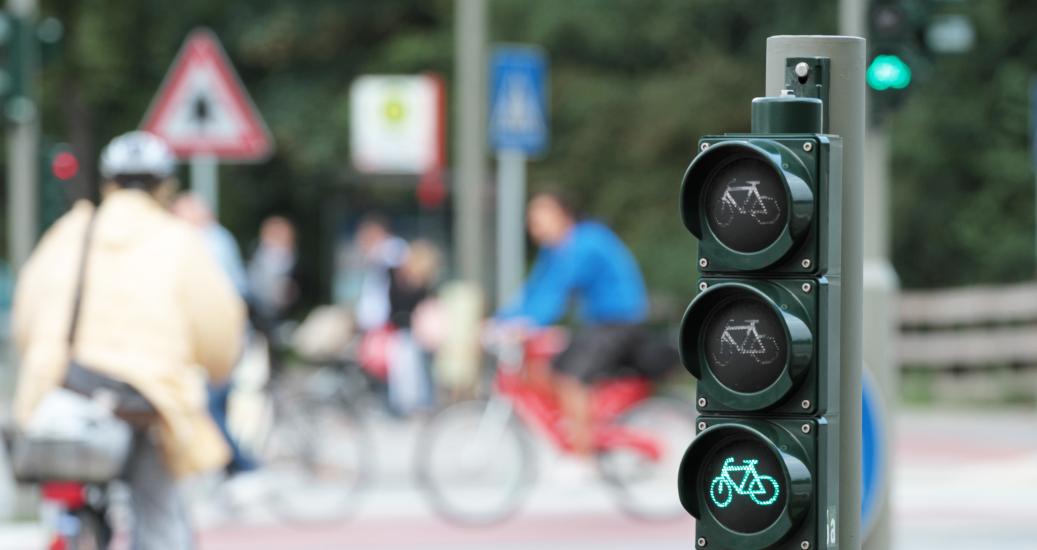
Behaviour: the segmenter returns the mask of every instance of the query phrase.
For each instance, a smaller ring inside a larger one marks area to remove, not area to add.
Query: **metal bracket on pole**
[[[785,59],[785,89],[791,90],[795,96],[800,97],[816,98],[822,100],[822,133],[829,133],[829,112],[830,70],[830,59],[826,57],[790,57]]]

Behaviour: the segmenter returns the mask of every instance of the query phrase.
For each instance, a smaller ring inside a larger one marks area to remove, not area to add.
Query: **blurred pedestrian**
[[[272,368],[278,368],[275,351],[279,346],[277,328],[298,297],[298,287],[294,278],[297,259],[295,226],[289,220],[281,216],[270,216],[263,221],[260,228],[258,244],[249,262],[247,270],[253,326],[267,339],[268,353]]]
[[[201,197],[192,193],[183,193],[174,200],[171,210],[176,216],[191,224],[199,230],[212,257],[232,282],[242,299],[247,299],[248,289],[245,269],[237,243],[232,234],[218,222],[213,212]],[[208,405],[210,413],[220,429],[232,452],[232,458],[226,468],[228,474],[233,475],[237,473],[250,471],[256,468],[255,460],[246,454],[230,432],[227,422],[229,398],[234,386],[231,379],[224,383],[214,383],[209,385]]]
[[[174,215],[199,229],[206,244],[215,260],[231,281],[241,297],[245,299],[248,294],[248,281],[239,246],[230,231],[218,222],[212,210],[199,195],[192,193],[182,193],[176,197],[172,205],[171,210]]]
[[[174,194],[175,157],[163,141],[150,133],[130,132],[114,139],[103,151],[99,165],[105,182],[100,207],[81,200],[48,231],[19,275],[16,292],[13,330],[21,361],[15,408],[18,423],[25,425],[42,399],[61,384],[72,385],[65,373],[87,371],[101,378],[127,383],[158,411],[158,420],[138,426],[126,471],[135,516],[131,546],[135,549],[179,550],[193,547],[190,523],[177,488],[176,478],[224,466],[229,458],[227,447],[204,406],[205,372],[214,381],[228,376],[241,347],[245,307],[227,278],[211,258],[197,232],[168,213],[163,206]]]
[[[422,410],[431,409],[434,403],[435,386],[432,378],[430,349],[422,345],[422,341],[414,331],[417,312],[428,309],[441,263],[439,251],[430,241],[416,240],[410,244],[401,264],[389,272],[389,327],[394,336],[389,359],[388,386],[389,402],[395,412],[406,415]]]
[[[390,271],[400,265],[407,252],[407,242],[392,233],[387,219],[377,214],[370,214],[362,220],[357,231],[356,242],[363,259],[363,277],[356,306],[356,317],[359,328],[363,331],[377,330],[384,327],[390,320],[390,305],[389,301],[390,281]]]

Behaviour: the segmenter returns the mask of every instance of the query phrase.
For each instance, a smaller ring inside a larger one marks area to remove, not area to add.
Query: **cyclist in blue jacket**
[[[647,310],[647,295],[641,272],[634,257],[618,236],[600,222],[579,220],[571,206],[556,192],[542,192],[534,195],[528,204],[527,219],[529,232],[540,248],[535,265],[517,296],[496,314],[497,321],[523,323],[532,327],[544,327],[560,323],[573,303],[576,307],[578,326],[573,332],[569,347],[558,357],[554,365],[556,386],[563,409],[572,426],[571,438],[575,452],[586,455],[592,451],[590,385],[615,373],[618,367],[629,366],[634,362],[632,356],[644,335],[640,325],[645,321]]]

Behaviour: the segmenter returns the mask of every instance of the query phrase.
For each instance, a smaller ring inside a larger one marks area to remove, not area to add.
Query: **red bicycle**
[[[464,402],[443,409],[428,422],[419,439],[417,469],[419,484],[437,514],[446,520],[463,525],[489,524],[504,520],[516,511],[534,482],[536,457],[529,433],[536,432],[561,453],[571,453],[574,448],[557,399],[548,382],[550,362],[565,347],[567,338],[561,329],[549,329],[520,340],[489,346],[499,362],[489,399]],[[689,403],[674,397],[654,395],[651,381],[635,374],[601,382],[592,391],[593,443],[599,475],[616,496],[619,507],[633,517],[646,520],[667,520],[685,517],[675,491],[678,466],[685,447],[695,434],[695,409]]]

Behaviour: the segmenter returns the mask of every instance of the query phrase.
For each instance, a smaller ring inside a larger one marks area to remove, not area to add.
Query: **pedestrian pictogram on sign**
[[[209,155],[225,161],[256,161],[265,159],[272,152],[272,141],[269,132],[239,79],[215,35],[206,28],[191,33],[175,60],[142,124],[142,128],[165,139],[180,158],[188,158],[200,155]]]
[[[543,122],[544,118],[538,99],[538,93],[533,87],[532,79],[517,73],[507,74],[504,79],[492,111],[491,125],[502,132],[513,135],[533,135],[542,134],[545,130]]]
[[[539,48],[526,46],[504,46],[495,49],[491,63],[491,91],[489,121],[490,142],[497,151],[511,150],[533,155],[542,153],[546,150],[548,137],[547,86],[547,58]]]

